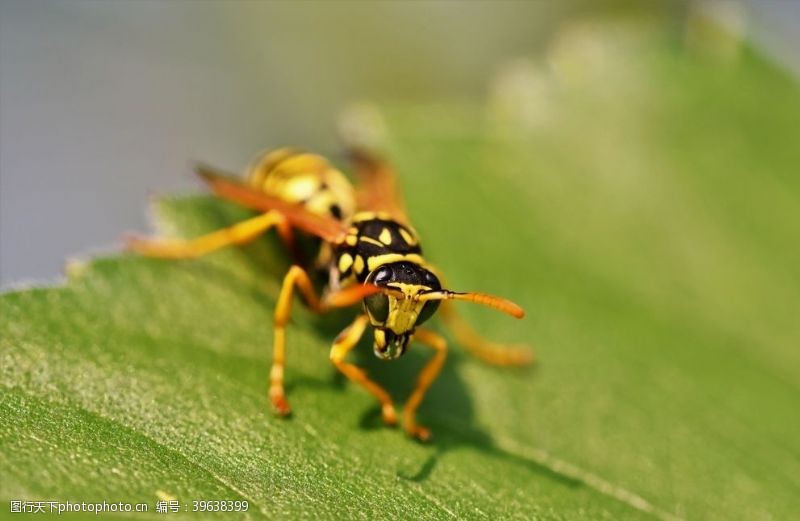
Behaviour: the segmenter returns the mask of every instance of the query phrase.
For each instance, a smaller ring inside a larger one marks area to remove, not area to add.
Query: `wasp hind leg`
[[[477,333],[456,311],[449,302],[443,302],[440,313],[444,322],[453,333],[459,344],[472,355],[489,364],[500,366],[524,366],[535,362],[535,357],[528,348],[521,346],[501,344],[486,339]]]
[[[275,227],[283,241],[291,248],[293,244],[293,237],[291,228],[284,216],[276,211],[271,211],[238,223],[232,226],[190,240],[174,239],[170,240],[150,239],[134,236],[125,239],[126,245],[133,251],[149,257],[173,259],[190,259],[202,256],[227,246],[245,244],[252,241],[271,228]]]
[[[351,380],[359,384],[379,400],[381,404],[383,422],[392,426],[397,424],[397,415],[391,398],[387,392],[375,382],[369,379],[364,370],[354,365],[344,361],[345,356],[358,342],[362,336],[369,321],[367,315],[359,315],[351,325],[341,332],[334,342],[330,352],[330,360],[337,368],[341,372]]]

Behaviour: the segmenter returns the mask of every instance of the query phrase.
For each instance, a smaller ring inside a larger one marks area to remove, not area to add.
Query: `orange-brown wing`
[[[347,227],[337,220],[309,212],[301,205],[287,202],[281,199],[256,190],[244,184],[233,176],[206,165],[197,165],[195,169],[198,175],[206,181],[216,195],[251,209],[264,212],[274,210],[282,214],[290,223],[294,227],[316,236],[328,242],[337,243],[343,241],[347,233]]]
[[[347,153],[354,166],[354,170],[358,181],[356,189],[357,206],[360,210],[380,212],[386,212],[402,223],[409,224],[404,201],[393,170],[387,162],[379,156],[362,149],[350,148]]]

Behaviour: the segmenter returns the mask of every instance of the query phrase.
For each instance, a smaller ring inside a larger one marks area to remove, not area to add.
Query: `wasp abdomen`
[[[355,194],[352,185],[343,173],[334,167],[322,156],[289,148],[283,148],[262,155],[256,158],[247,169],[247,183],[252,187],[270,195],[278,197],[288,202],[301,204],[312,213],[341,220],[348,220],[355,212]]]

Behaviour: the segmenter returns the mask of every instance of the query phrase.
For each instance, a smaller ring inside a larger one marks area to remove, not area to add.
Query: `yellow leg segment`
[[[187,259],[196,258],[230,245],[240,245],[250,242],[271,228],[275,226],[285,243],[292,245],[292,231],[286,219],[279,212],[271,211],[246,220],[231,226],[191,240],[156,240],[137,237],[131,237],[126,240],[128,247],[132,250],[149,257],[176,259]]]
[[[444,322],[453,333],[458,343],[474,356],[489,364],[501,366],[522,366],[530,364],[536,360],[534,356],[526,347],[502,344],[489,341],[478,334],[453,308],[451,302],[443,302],[439,312]]]
[[[288,415],[291,410],[285,396],[284,385],[284,376],[286,341],[286,325],[290,317],[295,286],[297,287],[311,310],[319,314],[333,307],[346,307],[360,302],[363,298],[366,287],[360,285],[352,286],[330,293],[323,299],[319,298],[307,273],[300,267],[294,264],[284,278],[274,314],[274,330],[273,361],[270,373],[269,397],[276,412],[282,415]],[[346,352],[353,348],[361,337],[368,322],[366,315],[360,315],[337,339],[331,352],[331,358],[340,370],[353,380],[357,368],[341,362]],[[386,392],[367,380],[374,387],[383,395],[374,393],[378,397],[385,396],[390,408],[384,407],[384,420],[388,415],[395,417],[394,410]]]
[[[352,324],[339,334],[330,350],[330,358],[333,364],[345,375],[351,380],[359,384],[379,400],[382,407],[382,417],[384,422],[389,425],[395,425],[397,421],[396,411],[389,395],[383,388],[368,378],[364,370],[352,364],[344,362],[345,355],[357,344],[370,320],[364,314],[358,316]]]
[[[431,435],[428,429],[416,423],[416,412],[422,401],[429,387],[438,376],[446,359],[447,351],[447,344],[443,337],[429,330],[423,329],[418,329],[414,336],[417,341],[434,349],[435,355],[422,370],[419,375],[416,385],[403,410],[404,422],[404,427],[409,435],[423,441],[427,441]]]
[[[323,307],[308,275],[301,267],[295,265],[291,267],[284,278],[274,314],[274,336],[273,359],[270,375],[269,397],[276,411],[282,415],[290,414],[290,408],[285,396],[284,387],[285,343],[285,327],[290,317],[295,285],[298,289],[311,309],[316,312],[321,312]]]

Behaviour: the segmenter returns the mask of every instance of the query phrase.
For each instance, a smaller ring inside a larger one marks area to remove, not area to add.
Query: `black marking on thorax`
[[[413,230],[389,218],[379,217],[360,219],[357,215],[344,241],[335,248],[334,261],[342,280],[352,276],[363,283],[369,273],[370,258],[373,264],[383,259],[397,259],[398,255],[402,256],[411,255],[411,262],[422,253],[416,234]]]

